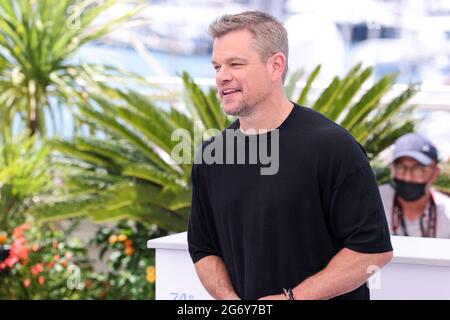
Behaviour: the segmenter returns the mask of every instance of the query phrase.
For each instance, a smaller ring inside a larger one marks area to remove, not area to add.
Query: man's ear
[[[272,71],[272,80],[275,81],[279,79],[282,79],[284,70],[285,70],[286,66],[286,58],[283,53],[280,52],[273,55],[269,60],[271,65]]]
[[[436,165],[432,178],[431,182],[433,183],[437,180],[441,173],[441,170],[439,166],[437,165]]]

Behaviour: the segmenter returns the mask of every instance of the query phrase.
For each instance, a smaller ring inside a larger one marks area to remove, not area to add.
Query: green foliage
[[[45,133],[48,126],[45,120],[45,114],[50,115],[55,126],[57,111],[64,107],[71,107],[86,98],[88,87],[95,85],[96,78],[104,78],[113,81],[123,79],[124,75],[131,79],[131,73],[100,65],[81,64],[74,61],[73,56],[82,46],[100,38],[115,28],[121,26],[143,7],[138,6],[118,17],[100,23],[99,16],[120,0],[93,1],[89,0],[0,0],[0,107],[1,125],[7,127],[2,130],[11,130],[12,120],[22,119],[22,127],[28,127],[32,135],[38,132]]]
[[[26,132],[19,136],[12,138],[8,136],[3,136],[3,143],[0,143],[0,215],[1,229],[10,232],[15,227],[25,221],[25,213],[28,207],[32,205],[34,195],[48,193],[52,185],[52,181],[51,174],[48,169],[48,148],[37,146],[35,142],[35,137],[31,137],[31,139]]]
[[[206,124],[218,129],[223,129],[230,123],[230,119],[224,114],[214,90],[205,93],[184,73],[183,77],[189,113],[182,112],[173,107],[167,110],[158,107],[142,95],[132,90],[110,89],[102,87],[110,93],[107,100],[102,94],[91,95],[96,104],[92,106],[83,104],[78,106],[80,120],[87,122],[107,138],[85,137],[76,137],[73,142],[55,139],[49,144],[58,153],[53,162],[63,180],[63,191],[59,196],[43,197],[37,207],[33,207],[32,214],[43,220],[50,220],[80,216],[88,216],[96,221],[101,221],[131,218],[143,222],[148,225],[155,224],[167,231],[185,231],[191,200],[190,173],[195,151],[201,141],[201,136],[196,139],[195,133],[209,128]],[[172,136],[176,129],[183,129],[185,140],[181,142]],[[180,154],[188,158],[186,162],[173,160],[173,154]],[[175,151],[187,141],[188,145],[178,153]],[[212,134],[206,132],[205,139]]]
[[[108,253],[108,264],[109,270],[106,276],[105,284],[101,292],[101,298],[106,299],[154,299],[155,279],[155,259],[153,250],[149,250],[146,246],[148,239],[165,235],[156,228],[151,228],[141,223],[128,220],[119,221],[119,223],[113,228],[104,227],[100,228],[91,242],[100,247],[100,258],[102,258]]]
[[[362,68],[362,64],[357,64],[342,78],[334,77],[330,84],[314,99],[309,97],[312,84],[320,72],[320,65],[308,76],[305,86],[295,101],[301,105],[307,104],[324,115],[346,128],[365,149],[370,160],[375,159],[377,155],[393,143],[399,137],[414,130],[412,115],[413,108],[405,106],[418,89],[414,86],[410,86],[398,95],[389,101],[382,101],[395,83],[397,74],[386,75],[366,90],[362,90],[363,86],[373,73],[372,67]],[[292,76],[298,78],[297,74]]]
[[[437,180],[434,184],[435,187],[442,192],[443,192],[450,196],[450,162],[446,162],[448,163],[444,163],[440,164],[441,169],[441,173]]]

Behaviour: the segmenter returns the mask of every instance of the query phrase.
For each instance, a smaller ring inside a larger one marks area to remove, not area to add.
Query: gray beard
[[[249,104],[244,101],[240,102],[237,108],[231,111],[225,113],[232,116],[243,117],[250,115],[252,113],[253,109]]]

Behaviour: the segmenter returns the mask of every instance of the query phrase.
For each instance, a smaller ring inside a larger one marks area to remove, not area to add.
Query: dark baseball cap
[[[409,133],[397,139],[395,143],[392,162],[401,157],[410,157],[416,160],[422,164],[427,165],[431,164],[433,160],[438,162],[438,152],[435,146],[430,140],[423,136],[416,133]]]

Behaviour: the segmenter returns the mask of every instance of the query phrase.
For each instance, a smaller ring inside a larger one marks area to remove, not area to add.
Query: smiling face
[[[225,113],[236,116],[248,116],[261,104],[267,100],[272,90],[273,82],[269,63],[264,63],[261,58],[254,45],[254,41],[252,35],[249,31],[239,31],[231,32],[215,39],[213,47],[212,62],[216,72],[216,82],[223,108]]]

